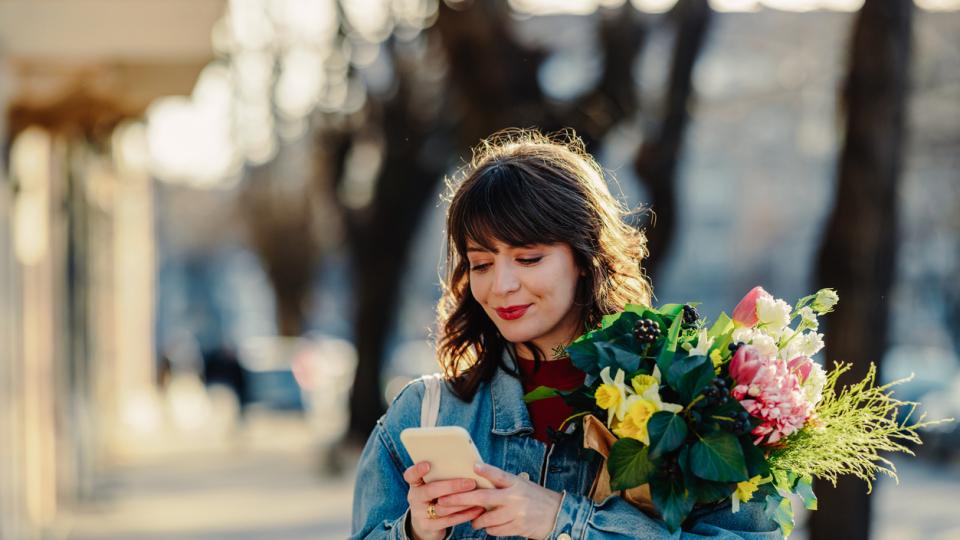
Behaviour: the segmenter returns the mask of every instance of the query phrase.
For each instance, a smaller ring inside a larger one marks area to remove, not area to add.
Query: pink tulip
[[[742,326],[751,327],[757,323],[758,319],[757,311],[756,307],[758,298],[762,296],[773,297],[760,286],[756,286],[743,297],[733,310],[732,318],[734,322]]]
[[[731,360],[729,371],[732,378],[739,384],[749,384],[754,378],[760,368],[765,364],[759,352],[755,347],[748,345],[743,345],[739,347]]]
[[[801,384],[807,379],[811,371],[813,362],[808,356],[798,356],[788,362],[788,367],[792,372],[796,374]]]

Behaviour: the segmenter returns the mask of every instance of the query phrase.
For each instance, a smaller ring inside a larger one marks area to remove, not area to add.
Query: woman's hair
[[[582,310],[584,330],[598,326],[603,315],[621,311],[628,302],[649,305],[653,290],[640,265],[647,254],[645,234],[624,221],[631,214],[611,195],[599,164],[587,153],[581,140],[570,130],[547,136],[533,130],[508,129],[494,134],[474,148],[472,159],[454,179],[447,179],[446,265],[438,311],[438,361],[457,396],[470,402],[481,382],[491,379],[498,365],[516,377],[517,373],[502,362],[505,340],[471,292],[466,252],[468,239],[490,250],[495,240],[517,247],[533,244],[565,243],[571,247],[578,270],[582,271],[574,301]],[[543,352],[526,342],[538,361],[543,359]]]

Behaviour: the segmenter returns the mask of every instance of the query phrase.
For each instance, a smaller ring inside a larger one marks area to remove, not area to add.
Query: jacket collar
[[[506,372],[499,366],[489,386],[493,411],[493,426],[490,432],[497,435],[512,435],[520,433],[532,433],[534,430],[527,407],[523,400],[524,393],[521,381]],[[514,358],[513,344],[508,342],[504,348],[503,357],[504,363],[518,371],[518,367]]]

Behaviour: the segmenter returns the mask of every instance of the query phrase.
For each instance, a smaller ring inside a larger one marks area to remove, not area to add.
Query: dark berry
[[[634,326],[634,334],[637,340],[642,343],[653,343],[660,337],[661,333],[659,326],[656,321],[647,318],[637,321]]]
[[[728,348],[731,352],[735,353],[743,343],[741,342],[738,342],[734,343],[729,343]]]
[[[683,307],[683,323],[687,325],[693,325],[700,319],[700,315],[695,307],[685,304]]]

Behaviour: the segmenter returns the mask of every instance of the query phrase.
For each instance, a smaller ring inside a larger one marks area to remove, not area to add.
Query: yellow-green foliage
[[[850,364],[838,362],[828,375],[823,391],[823,398],[816,408],[816,412],[805,428],[783,441],[785,445],[770,454],[770,464],[773,468],[791,471],[801,476],[810,475],[828,480],[835,485],[841,475],[853,475],[866,481],[870,490],[878,472],[897,479],[896,470],[892,462],[882,456],[881,452],[902,452],[913,455],[907,444],[922,444],[917,429],[952,420],[924,421],[924,414],[914,422],[910,422],[918,403],[897,400],[888,389],[911,379],[907,378],[875,387],[876,367],[872,364],[864,379],[838,392],[836,388],[838,377],[850,369]],[[907,408],[909,414],[899,423],[896,414],[903,407]]]

